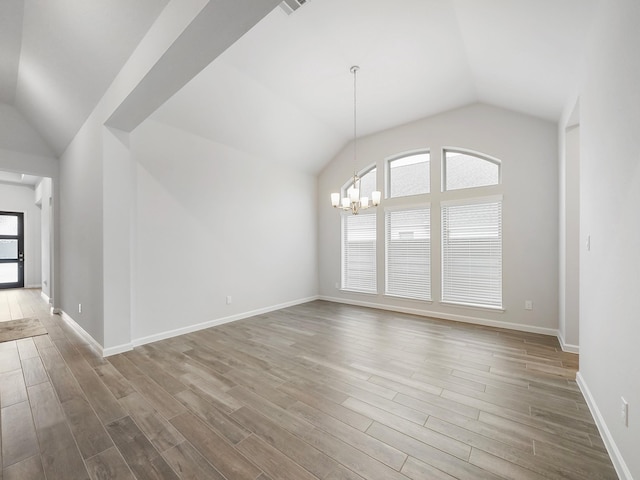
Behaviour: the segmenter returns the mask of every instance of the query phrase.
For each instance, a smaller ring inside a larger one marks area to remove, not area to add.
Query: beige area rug
[[[0,343],[18,339],[30,337],[47,334],[47,330],[38,319],[30,318],[0,322]]]

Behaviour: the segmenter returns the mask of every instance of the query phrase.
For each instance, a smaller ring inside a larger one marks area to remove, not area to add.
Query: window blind
[[[376,214],[360,214],[358,215],[343,215],[342,220],[342,237],[343,241],[342,250],[342,289],[367,293],[377,293],[376,270]]]
[[[430,235],[430,209],[427,207],[407,210],[390,210],[385,212],[386,250],[386,294],[409,298],[427,300],[431,300]]]
[[[463,204],[442,204],[442,300],[446,302],[489,307],[502,308],[502,200],[480,201]]]

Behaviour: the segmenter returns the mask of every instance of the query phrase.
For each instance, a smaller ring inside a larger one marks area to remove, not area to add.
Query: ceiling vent
[[[282,10],[289,15],[309,1],[310,0],[284,0],[279,4]]]

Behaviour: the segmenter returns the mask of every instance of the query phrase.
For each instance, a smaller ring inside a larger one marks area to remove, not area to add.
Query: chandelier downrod
[[[355,216],[362,210],[372,207],[376,207],[380,204],[381,196],[381,191],[372,191],[371,204],[368,197],[361,197],[360,178],[357,173],[357,77],[357,73],[361,67],[355,65],[350,68],[350,71],[353,75],[354,86],[353,87],[353,153],[354,173],[351,187],[347,188],[346,196],[341,198],[340,193],[332,193],[331,196],[332,207],[342,210],[350,212]]]

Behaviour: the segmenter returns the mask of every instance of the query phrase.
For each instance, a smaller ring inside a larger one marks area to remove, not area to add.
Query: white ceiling
[[[142,38],[169,0],[0,0],[0,102],[14,104],[50,145],[57,154],[61,153],[86,119]]]
[[[348,68],[355,63],[362,67],[358,75],[358,128],[360,136],[474,102],[486,102],[556,122],[572,88],[577,80],[595,0],[311,0],[289,17],[278,7],[182,89],[153,115],[155,119],[252,154],[317,173],[351,137],[353,80]],[[63,151],[168,0],[0,0],[0,102],[14,104],[58,154]]]
[[[474,102],[490,103],[556,122],[578,75],[593,4],[591,0],[405,0],[398,3],[387,0],[311,0],[289,17],[277,8],[158,110],[152,118],[239,149],[317,173],[352,136],[353,82],[349,67],[358,64],[358,134],[364,135]]]

